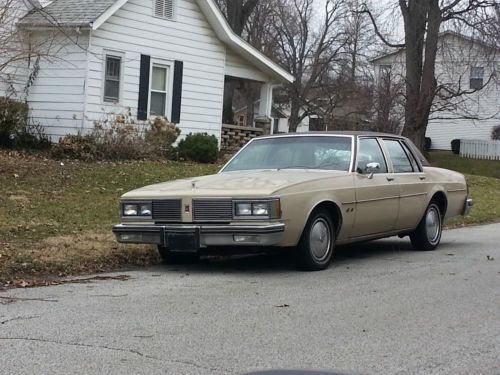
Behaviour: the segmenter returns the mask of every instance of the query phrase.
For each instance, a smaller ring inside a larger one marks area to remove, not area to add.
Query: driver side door
[[[352,237],[360,237],[374,235],[394,230],[396,223],[399,207],[399,188],[393,173],[389,172],[388,165],[378,139],[374,137],[367,137],[358,139],[358,147],[356,155],[356,162],[355,189],[356,203],[354,223],[352,233]]]

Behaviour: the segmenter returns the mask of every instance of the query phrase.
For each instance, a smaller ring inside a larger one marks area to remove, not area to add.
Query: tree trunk
[[[297,128],[299,124],[299,118],[300,104],[297,98],[292,98],[291,103],[291,108],[289,120],[289,132],[292,133],[296,132]]]

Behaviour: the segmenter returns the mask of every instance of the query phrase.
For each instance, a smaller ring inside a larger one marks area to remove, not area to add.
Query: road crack
[[[39,338],[21,337],[0,337],[0,341],[30,341],[35,342],[50,343],[58,345],[74,347],[79,347],[108,350],[127,353],[136,355],[140,357],[163,362],[182,364],[200,369],[207,370],[218,373],[224,372],[225,373],[232,373],[230,370],[219,368],[204,366],[188,360],[178,360],[165,358],[161,358],[146,354],[134,349],[120,348],[102,345],[79,343]]]
[[[39,318],[41,316],[28,316],[24,317],[20,316],[22,317],[16,317],[8,319],[1,321],[0,322],[1,325],[14,321],[23,320],[27,320]]]

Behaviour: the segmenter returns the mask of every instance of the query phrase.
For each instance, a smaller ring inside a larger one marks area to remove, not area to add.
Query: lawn
[[[464,174],[468,174],[492,177],[500,179],[500,161],[490,160],[485,160],[465,158],[456,155],[449,151],[434,151],[429,153],[429,159],[433,166],[459,171]]]
[[[152,161],[118,163],[102,162],[59,161],[23,153],[0,151],[0,246],[0,285],[7,280],[28,278],[32,279],[38,276],[75,274],[110,270],[129,266],[152,264],[159,261],[156,251],[152,246],[121,245],[116,242],[111,232],[112,225],[118,222],[118,201],[121,194],[132,189],[157,182],[215,173],[220,168],[216,165],[208,165]],[[431,153],[433,164],[466,173],[475,204],[471,216],[452,222],[453,226],[500,221],[500,181],[499,176],[500,162],[489,162],[463,159],[450,153]],[[471,172],[484,174],[478,177]]]
[[[215,165],[206,165],[168,162],[88,163],[77,161],[60,161],[19,153],[0,151],[0,235],[0,283],[15,276],[30,275],[63,274],[109,270],[119,266],[154,263],[158,261],[155,249],[147,246],[124,246],[116,243],[111,232],[112,225],[118,222],[118,201],[121,194],[138,187],[163,181],[214,173],[220,168]]]

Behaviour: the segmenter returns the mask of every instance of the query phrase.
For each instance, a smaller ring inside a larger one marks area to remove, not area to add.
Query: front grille
[[[172,200],[156,200],[152,202],[152,215],[154,220],[163,221],[167,221],[176,222],[181,221],[182,217],[181,206],[182,208],[182,203],[180,199]]]
[[[194,221],[200,222],[205,221],[215,221],[226,222],[231,221],[233,216],[232,201],[230,200],[214,200],[205,199],[201,200],[193,200],[193,215]]]

